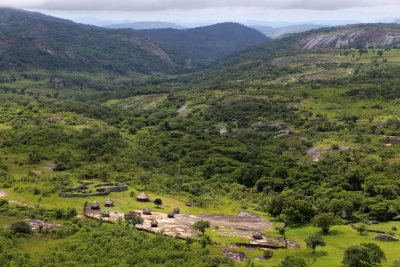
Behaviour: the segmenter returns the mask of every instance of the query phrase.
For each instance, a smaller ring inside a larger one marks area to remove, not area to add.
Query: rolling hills
[[[0,12],[0,52],[1,60],[0,69],[26,69],[30,68],[82,70],[105,70],[120,73],[132,71],[141,73],[162,72],[168,73],[181,72],[193,68],[189,57],[166,45],[160,45],[152,41],[147,37],[133,30],[114,30],[74,23],[70,21],[30,12],[3,8]]]
[[[177,49],[186,53],[195,59],[206,61],[211,61],[227,55],[231,53],[253,45],[270,41],[270,38],[266,37],[260,32],[256,30],[237,23],[222,23],[213,25],[182,30],[174,29],[163,29],[141,30],[140,32],[148,36],[153,40],[171,45]]]

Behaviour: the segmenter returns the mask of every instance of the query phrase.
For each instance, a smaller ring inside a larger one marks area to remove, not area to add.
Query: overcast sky
[[[5,6],[37,11],[47,14],[70,19],[89,17],[107,20],[156,21],[186,21],[190,22],[213,21],[237,21],[242,22],[247,20],[270,21],[291,21],[296,22],[330,20],[358,20],[364,22],[371,22],[384,17],[400,17],[400,0],[0,0],[0,6]]]

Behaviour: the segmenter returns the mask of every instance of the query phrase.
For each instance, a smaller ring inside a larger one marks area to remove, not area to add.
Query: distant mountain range
[[[327,26],[321,25],[311,25],[305,24],[303,25],[294,25],[282,27],[275,28],[268,26],[261,26],[259,25],[249,26],[261,32],[267,36],[273,39],[277,38],[283,35],[288,34],[304,32],[309,30],[321,28],[325,27]]]
[[[173,23],[165,22],[130,22],[130,23],[110,24],[112,25],[103,26],[107,28],[118,29],[129,28],[138,30],[149,29],[163,29],[167,28],[178,29],[186,29],[186,27]]]
[[[51,69],[67,69],[96,71],[103,70],[115,72],[124,72],[131,71],[145,73],[149,73],[154,71],[171,73],[180,72],[194,68],[194,62],[187,56],[174,48],[164,44],[160,45],[139,32],[130,29],[116,30],[86,25],[37,13],[13,9],[3,8],[0,11],[0,69],[40,68]]]
[[[191,57],[198,60],[211,61],[222,57],[234,52],[250,46],[270,41],[270,39],[260,32],[252,28],[236,23],[220,23],[214,25],[194,28],[181,30],[175,29],[159,29],[141,30],[140,32],[148,36],[155,41],[165,43],[181,51],[183,51]]]

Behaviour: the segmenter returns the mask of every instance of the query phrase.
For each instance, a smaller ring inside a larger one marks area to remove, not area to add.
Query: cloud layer
[[[242,8],[246,9],[251,8],[288,10],[295,9],[318,10],[336,10],[350,8],[358,8],[378,6],[399,5],[399,0],[110,0],[18,0],[2,0],[0,5],[20,8],[48,10],[103,10],[126,11],[156,11],[179,10],[195,10],[225,8]]]

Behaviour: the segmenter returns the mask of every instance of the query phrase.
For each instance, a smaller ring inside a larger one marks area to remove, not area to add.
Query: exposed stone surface
[[[242,252],[231,250],[225,248],[222,250],[225,255],[229,258],[235,261],[244,262],[242,261],[247,261],[247,259],[244,253]]]
[[[376,240],[386,242],[396,242],[400,240],[390,235],[386,234],[381,234],[373,238]]]

